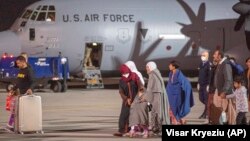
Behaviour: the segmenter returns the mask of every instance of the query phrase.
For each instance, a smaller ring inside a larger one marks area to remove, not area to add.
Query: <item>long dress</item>
[[[119,92],[121,96],[123,103],[122,101],[121,113],[120,111],[119,122],[119,132],[121,133],[125,133],[129,131],[128,127],[130,110],[130,106],[127,103],[127,98],[131,98],[133,100],[135,97],[137,93],[138,89],[138,88],[135,82],[133,81],[131,81],[127,83],[122,80],[120,80],[119,85]],[[131,95],[130,95],[128,83],[130,83],[131,91]]]
[[[130,111],[130,113],[129,126],[138,125],[138,124],[143,125],[148,125],[149,123],[147,122],[151,122],[153,127],[160,128],[162,124],[170,124],[169,111],[168,113],[169,106],[168,99],[166,95],[166,92],[164,83],[160,73],[157,69],[154,69],[149,75],[149,79],[147,89],[143,96],[146,101],[146,102],[141,102],[139,101],[139,97],[137,96],[132,104]],[[149,102],[152,104],[152,121],[148,121],[148,120],[147,102]]]
[[[191,85],[190,83],[180,70],[177,69],[175,75],[173,76],[172,70],[169,75],[169,80],[167,86],[167,91],[170,107],[173,115],[176,119],[178,122],[190,112],[191,108],[194,104],[193,94]]]

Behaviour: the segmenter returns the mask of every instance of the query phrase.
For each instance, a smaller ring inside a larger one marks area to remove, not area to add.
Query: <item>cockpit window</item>
[[[48,14],[46,20],[47,21],[55,21],[55,12],[48,12]]]
[[[56,17],[55,8],[55,6],[51,5],[41,5],[37,7],[37,11],[34,12],[31,18],[31,20],[42,21],[50,22],[54,22]],[[38,14],[38,18],[37,16]]]
[[[41,6],[38,6],[36,10],[40,10],[41,8]]]
[[[55,6],[51,5],[40,5],[33,11],[29,9],[26,10],[22,16],[23,19],[29,19],[35,21],[41,21],[50,22],[54,22],[56,18]]]
[[[32,12],[32,10],[25,10],[27,11],[23,14],[22,18],[26,19],[30,19],[29,18]]]
[[[38,12],[36,11],[34,12],[33,13],[31,17],[31,20],[35,20],[38,14]]]
[[[47,12],[40,12],[38,17],[37,20],[38,21],[45,21],[46,13]]]
[[[55,7],[50,5],[49,7],[49,11],[55,11]]]
[[[42,9],[42,11],[47,11],[48,6],[43,6]]]

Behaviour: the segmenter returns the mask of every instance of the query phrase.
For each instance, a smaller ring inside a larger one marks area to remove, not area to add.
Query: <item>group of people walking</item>
[[[161,130],[162,125],[181,125],[186,123],[184,118],[190,111],[194,103],[193,93],[191,84],[179,68],[180,66],[179,62],[174,60],[169,63],[169,79],[166,85],[165,85],[161,74],[157,67],[156,63],[151,61],[146,64],[146,71],[148,75],[148,82],[146,88],[142,74],[138,71],[134,62],[133,61],[129,61],[121,65],[120,70],[121,74],[121,78],[119,82],[119,90],[122,100],[122,105],[119,120],[119,129],[115,136],[128,136],[132,137],[137,136],[141,136],[145,138],[149,138],[149,132],[151,131],[155,134],[161,134]],[[198,87],[199,98],[200,102],[204,104],[204,110],[198,118],[203,119],[208,119],[209,124],[225,124],[225,122],[221,116],[224,111],[227,115],[226,123],[229,124],[246,124],[246,114],[248,111],[249,98],[250,82],[250,58],[246,58],[247,69],[244,70],[242,66],[238,64],[235,59],[224,55],[222,51],[218,50],[213,52],[213,60],[209,62],[209,52],[205,51],[201,53],[201,62],[199,66],[198,82],[197,89]]]
[[[250,58],[246,58],[246,64],[247,68],[245,70],[241,65],[236,62],[235,58],[224,55],[222,51],[216,50],[213,54],[213,59],[210,63],[209,58],[209,53],[206,51],[202,52],[201,57],[201,62],[199,68],[199,77],[197,86],[199,94],[199,100],[203,103],[205,108],[203,112],[199,118],[202,119],[208,119],[210,124],[247,124],[246,113],[248,112],[249,102],[249,93],[250,87],[249,83],[250,79]],[[222,113],[226,113],[226,118],[222,116]]]
[[[161,74],[157,67],[156,63],[151,61],[146,64],[146,71],[148,75],[148,81],[146,89],[145,87],[145,83],[143,78],[141,74],[137,69],[135,63],[131,60],[120,66],[121,78],[119,84],[119,92],[121,96],[122,100],[122,105],[120,114],[119,119],[119,127],[118,132],[113,135],[118,136],[122,136],[126,135],[131,137],[140,136],[147,138],[149,137],[149,131],[151,131],[155,134],[161,134],[162,128],[161,130],[162,125],[179,124],[185,124],[185,120],[183,119],[190,111],[190,109],[194,104],[192,89],[191,84],[179,69],[179,65],[177,61],[170,62],[169,67],[170,71],[169,78],[170,79],[166,87]]]

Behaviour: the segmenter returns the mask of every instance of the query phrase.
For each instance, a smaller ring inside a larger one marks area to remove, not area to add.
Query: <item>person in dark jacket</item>
[[[19,73],[18,71],[16,82],[16,86],[14,86],[13,90],[18,91],[18,94],[22,95],[27,94],[31,94],[33,93],[34,81],[34,76],[32,68],[28,65],[26,58],[23,56],[21,55],[17,57],[15,61],[15,67],[18,67],[19,69]],[[9,125],[14,125],[15,110],[18,110],[14,108],[16,107],[14,105],[12,111],[14,111],[11,117],[10,118]],[[11,126],[7,126],[5,129],[12,132],[14,131],[14,128]],[[14,98],[13,103],[16,103],[16,101]]]
[[[214,61],[218,62],[218,64],[215,71],[214,80],[214,85],[216,90],[213,99],[213,104],[218,108],[222,109],[222,110],[227,112],[227,114],[228,124],[232,124],[233,120],[229,120],[232,119],[233,119],[235,115],[231,114],[236,110],[231,106],[229,104],[229,98],[227,101],[226,96],[227,95],[229,95],[233,93],[233,81],[232,68],[230,64],[228,59],[225,57],[224,56],[223,52],[219,50],[216,50],[213,55]],[[220,118],[218,115],[217,120],[221,119]],[[229,111],[232,111],[230,114]]]
[[[209,121],[210,124],[211,122],[211,114],[212,116],[211,112],[212,114],[211,110],[211,107],[213,103],[213,98],[215,91],[216,87],[215,89],[214,82],[214,78],[215,72],[218,62],[214,61],[213,62],[211,66],[210,75],[209,85],[208,94],[207,110],[208,117]]]
[[[209,60],[209,55],[208,51],[203,51],[201,55],[201,61],[200,65],[198,69],[199,69],[198,86],[199,98],[200,102],[204,104],[204,110],[202,114],[201,114],[199,118],[201,119],[204,118],[204,119],[207,118],[207,109],[208,95],[208,91],[210,78],[211,64]]]
[[[214,81],[214,85],[217,91],[218,91],[218,95],[223,99],[225,99],[226,95],[231,94],[232,94],[233,82],[232,67],[230,65],[229,60],[225,57],[224,56],[223,52],[219,50],[216,50],[213,55],[215,61],[218,62],[217,68],[216,68],[215,72]]]
[[[33,69],[29,66],[25,57],[23,56],[18,56],[16,59],[16,64],[19,69],[19,71],[17,75],[17,79],[16,84],[18,89],[19,87],[20,93],[21,95],[26,94],[31,94],[33,93],[34,83],[34,74]]]

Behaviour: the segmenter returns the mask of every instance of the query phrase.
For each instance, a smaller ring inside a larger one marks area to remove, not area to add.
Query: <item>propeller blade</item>
[[[234,27],[234,31],[239,31],[243,25],[245,21],[245,16],[243,15],[241,15],[236,22],[235,26]]]
[[[199,8],[198,14],[197,18],[198,16],[198,19],[202,20],[200,21],[205,21],[206,8],[205,3],[202,3]]]

